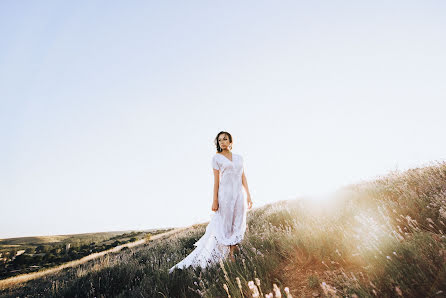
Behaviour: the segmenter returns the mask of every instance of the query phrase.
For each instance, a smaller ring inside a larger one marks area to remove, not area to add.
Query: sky
[[[233,137],[232,153],[243,155],[245,171],[254,208],[277,201],[325,195],[352,183],[376,179],[390,172],[429,165],[446,157],[445,118],[446,100],[446,2],[440,1],[332,1],[1,1],[0,9],[0,238],[45,235],[177,227],[208,221],[212,213],[213,185],[212,157],[216,153],[214,139],[219,131],[229,131]]]

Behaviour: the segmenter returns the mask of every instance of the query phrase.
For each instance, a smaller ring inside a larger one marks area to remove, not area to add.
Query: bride
[[[195,267],[199,266],[203,268],[229,256],[234,261],[234,251],[239,249],[238,244],[243,240],[246,227],[246,222],[247,210],[252,208],[252,202],[244,170],[243,156],[231,152],[232,146],[232,137],[230,133],[221,130],[217,135],[214,141],[217,151],[212,160],[212,164],[214,176],[214,191],[212,207],[213,214],[209,223],[206,228],[205,234],[194,244],[196,247],[189,255],[176,265],[169,269],[169,273],[173,272],[175,268],[183,269],[190,266]],[[242,187],[244,187],[247,196],[246,201],[243,195]]]

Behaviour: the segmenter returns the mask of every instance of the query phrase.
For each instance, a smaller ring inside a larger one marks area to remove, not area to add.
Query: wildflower
[[[257,287],[256,286],[253,281],[249,281],[248,283],[248,287],[249,287],[252,293],[252,297],[260,297],[260,294]]]
[[[399,296],[403,296],[402,293],[401,289],[397,286],[396,285],[395,290],[398,295]]]
[[[336,294],[336,288],[332,287],[324,282],[323,281],[320,285],[324,292],[324,294],[328,296],[329,294],[333,295]]]
[[[393,253],[396,257],[397,255],[397,254],[394,250]]]
[[[225,290],[228,296],[228,298],[231,298],[231,294],[230,296],[229,291],[227,284],[225,283],[224,282],[223,287]]]
[[[265,294],[265,298],[273,298],[274,296],[271,291],[269,294]]]
[[[260,279],[259,278],[255,278],[256,285],[260,287]]]
[[[335,252],[340,256],[341,256],[341,254],[338,249],[337,247]]]
[[[386,256],[387,259],[390,260],[391,260],[391,257],[390,256]]]
[[[256,285],[257,285],[261,295],[263,298],[263,294],[260,286],[260,279],[259,278],[255,278]]]
[[[281,292],[277,285],[274,283],[273,286],[273,290],[276,298],[277,297],[281,297]]]
[[[286,294],[287,298],[292,298],[292,296],[290,292],[288,287],[285,287],[284,290]]]
[[[225,269],[223,262],[223,261],[220,257],[219,263],[224,273],[225,278],[228,283],[230,282],[229,279],[228,275]]]
[[[236,277],[236,281],[239,289],[242,296],[243,297],[244,297],[242,289],[241,281],[240,281],[239,277]]]

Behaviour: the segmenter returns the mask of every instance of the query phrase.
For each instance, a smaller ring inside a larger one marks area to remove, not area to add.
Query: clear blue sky
[[[446,157],[446,141],[444,137],[446,100],[446,1],[89,1],[1,1],[0,6],[0,237],[8,237],[183,226],[208,220],[211,213],[213,182],[211,160],[215,150],[213,140],[220,129],[232,132],[234,139],[233,152],[243,155],[254,207],[279,200],[326,193],[348,184],[378,177],[392,170],[421,166]]]

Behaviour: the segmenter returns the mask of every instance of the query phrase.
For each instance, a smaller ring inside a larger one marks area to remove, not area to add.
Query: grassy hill
[[[134,230],[122,231],[99,232],[93,233],[70,234],[62,235],[40,236],[23,237],[9,238],[0,239],[0,249],[5,246],[36,246],[44,244],[67,243],[85,243],[98,242],[106,240],[116,236],[120,236],[124,234],[135,233],[145,233],[150,232],[151,234],[155,234],[159,232],[162,232],[166,229],[148,229],[150,230],[132,231]]]
[[[231,297],[252,296],[253,291],[259,291],[261,295],[280,290],[282,297],[286,297],[285,288],[295,297],[307,296],[374,297],[438,297],[446,295],[446,239],[444,235],[446,216],[446,163],[437,163],[427,167],[412,169],[405,172],[392,172],[373,181],[367,181],[345,187],[333,194],[332,198],[323,202],[306,199],[278,202],[248,212],[248,228],[235,263],[227,260],[206,270],[197,269],[177,270],[169,276],[168,269],[192,251],[194,242],[204,234],[206,224],[196,225],[180,233],[114,254],[108,255],[86,264],[37,280],[0,290],[0,296],[13,297],[28,295],[54,297],[227,297],[229,292]]]
[[[165,232],[173,229],[149,229],[151,230],[129,231],[119,231],[92,233],[46,236],[25,237],[0,239],[0,280],[13,276],[37,271],[43,268],[49,268],[70,261],[79,259],[92,253],[104,251],[122,244],[132,242],[147,237],[147,235],[154,235]]]

